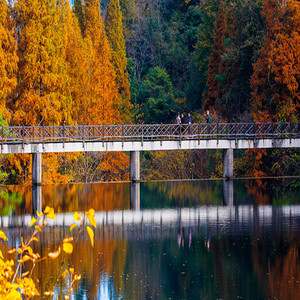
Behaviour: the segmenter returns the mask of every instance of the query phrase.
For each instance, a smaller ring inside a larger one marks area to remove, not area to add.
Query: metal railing
[[[67,125],[57,126],[18,126],[0,127],[0,136],[2,145],[5,143],[26,143],[31,142],[36,143],[53,142],[92,141],[126,141],[173,140],[196,139],[251,139],[274,138],[298,138],[300,135],[300,128],[299,123],[215,123],[207,124],[199,123],[178,125],[170,124],[155,124],[151,125],[147,124],[127,125],[81,125],[71,126]]]

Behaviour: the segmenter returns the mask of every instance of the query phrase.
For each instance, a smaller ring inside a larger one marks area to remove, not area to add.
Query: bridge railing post
[[[143,130],[143,125],[145,124],[142,123],[141,133],[142,137],[142,141],[141,144],[143,147],[143,137],[144,139]]]
[[[3,150],[4,136],[4,128],[2,124],[2,137],[1,150]]]
[[[24,136],[25,138],[24,131],[24,125],[22,125],[22,149],[24,149]]]
[[[198,145],[200,145],[200,121],[198,124]]]
[[[63,124],[63,149],[65,146],[65,121]]]
[[[42,133],[43,147],[43,151],[45,149],[44,144],[45,136],[44,123],[42,126]]]
[[[104,124],[102,124],[102,145],[104,148]]]
[[[219,144],[219,123],[217,123],[216,127],[217,125],[217,144]]]
[[[161,131],[160,129],[161,137],[161,141],[160,145],[162,145],[162,138],[163,134],[162,127],[162,122],[161,125]]]

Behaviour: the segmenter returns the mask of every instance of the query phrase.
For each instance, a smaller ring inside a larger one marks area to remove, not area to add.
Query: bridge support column
[[[223,178],[232,179],[233,177],[233,149],[231,148],[227,149],[224,149],[223,152]]]
[[[40,153],[32,153],[32,185],[41,185],[42,181],[42,163],[41,165],[42,158],[42,154]]]
[[[134,181],[133,182],[141,180],[140,179],[140,152],[138,151],[131,151],[130,154],[130,181]]]

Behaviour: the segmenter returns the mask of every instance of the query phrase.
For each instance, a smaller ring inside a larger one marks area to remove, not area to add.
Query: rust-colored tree
[[[254,65],[254,72],[251,81],[253,91],[252,96],[253,119],[258,122],[267,121],[295,121],[299,120],[300,104],[300,86],[300,8],[299,1],[291,0],[265,0],[263,10],[263,16],[265,17],[267,30],[264,45],[260,51],[258,60]]]
[[[221,1],[219,7],[218,13],[218,17],[215,28],[214,35],[214,41],[208,69],[207,86],[208,91],[204,93],[203,96],[205,100],[204,105],[204,110],[214,106],[216,102],[220,95],[221,84],[220,83],[222,80],[222,55],[224,51],[224,41],[226,29],[226,17],[225,6],[224,1]]]

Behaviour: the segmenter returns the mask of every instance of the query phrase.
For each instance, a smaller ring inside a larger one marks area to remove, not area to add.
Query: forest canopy
[[[194,121],[204,121],[203,110],[210,109],[213,121],[255,121],[298,122],[300,109],[300,3],[296,0],[86,0],[20,0],[12,1],[0,0],[0,125],[52,125],[144,123],[156,123],[163,119],[168,123],[174,123],[177,112],[191,113]],[[99,155],[85,153],[77,155],[43,155],[43,181],[56,182],[128,179],[128,155],[123,153]],[[31,164],[29,156],[1,156],[1,181],[11,183],[23,183],[30,180]],[[208,155],[212,161],[217,154],[194,155],[182,153],[180,162],[185,161],[184,169],[194,162],[195,175],[187,173],[186,177],[205,176],[199,170],[206,169],[202,166]],[[261,174],[290,171],[292,162],[286,158],[278,169],[281,151],[268,157]],[[238,172],[250,175],[256,169],[262,167],[261,160],[266,159],[265,153],[240,154],[251,162],[247,168],[241,163],[237,168]],[[160,154],[144,155],[145,174],[150,173],[154,164],[159,166]],[[299,164],[299,151],[285,151],[285,157],[293,157],[293,163]],[[218,160],[210,164],[208,173],[219,174]],[[151,172],[150,177],[160,170]]]

